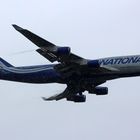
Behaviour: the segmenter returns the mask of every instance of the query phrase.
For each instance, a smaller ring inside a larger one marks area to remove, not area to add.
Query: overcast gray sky
[[[10,25],[14,23],[28,29],[50,41],[58,45],[62,45],[70,46],[73,52],[86,58],[98,58],[111,56],[136,54],[140,54],[140,0],[73,0],[69,1],[63,0],[19,0],[5,0],[0,2],[0,15],[1,19],[0,26],[0,37],[1,41],[0,50],[0,55],[15,66],[26,65],[45,64],[49,62],[35,52],[17,55],[13,55],[14,53],[27,50],[34,50],[38,48],[14,30]],[[0,140],[44,140],[48,139],[59,140],[86,140],[125,140],[140,140],[140,77],[134,78],[121,79],[107,82],[103,85],[109,87],[109,96],[103,96],[87,95],[87,102],[83,104],[75,104],[64,100],[57,102],[43,102],[40,97],[52,95],[60,92],[64,90],[65,86],[57,84],[49,84],[39,85],[18,83],[14,82],[0,81]]]

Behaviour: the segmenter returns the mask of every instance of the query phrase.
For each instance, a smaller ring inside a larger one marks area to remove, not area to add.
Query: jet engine
[[[81,102],[85,102],[86,100],[86,96],[85,95],[81,95],[77,94],[77,95],[72,96],[68,98],[67,97],[67,101],[71,101],[79,103]]]
[[[58,55],[63,55],[61,56],[65,55],[69,55],[71,51],[70,47],[57,47],[56,50],[54,50],[52,51]]]
[[[107,95],[108,93],[108,88],[106,87],[94,87],[96,88],[92,88],[88,91],[90,94],[103,95]]]
[[[100,66],[99,61],[97,60],[89,60],[87,63],[88,67],[95,68],[99,68]]]

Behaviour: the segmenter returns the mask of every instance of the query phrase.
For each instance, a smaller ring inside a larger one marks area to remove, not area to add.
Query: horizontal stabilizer
[[[0,63],[1,63],[6,66],[9,67],[13,67],[13,65],[12,65],[6,61],[4,59],[0,58]]]

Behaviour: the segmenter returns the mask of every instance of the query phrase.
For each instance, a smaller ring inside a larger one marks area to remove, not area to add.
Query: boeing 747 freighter
[[[108,95],[108,88],[99,86],[109,80],[120,78],[136,76],[140,76],[140,55],[128,56],[115,57],[98,59],[94,60],[89,60],[76,55],[72,53],[70,47],[61,47],[54,44],[36,35],[28,30],[22,28],[16,25],[13,25],[14,28],[32,42],[39,47],[36,51],[41,55],[47,59],[52,63],[56,61],[58,62],[57,64],[41,65],[36,66],[16,67],[13,66],[1,58],[0,59],[0,79],[5,80],[15,81],[19,82],[34,83],[40,84],[41,83],[59,83],[67,85],[66,89],[61,93],[47,98],[43,97],[44,100],[48,101],[55,100],[57,101],[66,98],[67,101],[80,102],[86,102],[86,97],[83,93],[84,91],[88,91],[88,93],[98,95]]]

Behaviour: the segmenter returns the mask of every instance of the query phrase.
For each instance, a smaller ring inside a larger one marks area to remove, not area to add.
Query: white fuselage
[[[102,66],[113,68],[117,70],[118,70],[119,73],[131,73],[129,74],[134,73],[140,73],[140,55],[135,55],[133,56],[127,56],[113,57],[101,59],[99,59],[99,63],[101,67]]]

